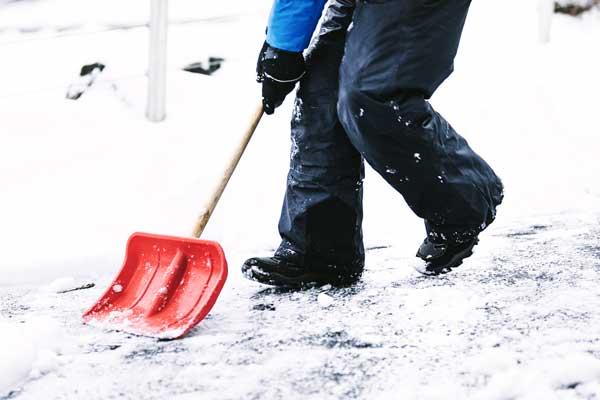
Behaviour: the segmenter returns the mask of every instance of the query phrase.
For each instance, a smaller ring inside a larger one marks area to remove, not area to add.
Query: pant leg
[[[347,28],[351,20],[354,7],[354,0],[337,0],[332,2],[327,11],[318,37],[307,55],[307,74],[302,80],[297,94],[291,126],[292,145],[291,160],[286,192],[279,225],[282,242],[276,254],[285,257],[300,257],[302,263],[315,266],[332,265],[348,266],[354,269],[362,269],[364,258],[361,227],[362,221],[362,182],[364,174],[362,158],[350,142],[338,119],[337,112],[339,66],[342,58]]]
[[[424,220],[431,235],[473,236],[494,220],[497,205],[501,203],[503,190],[501,181],[490,167],[427,101],[442,82],[450,75],[470,2],[469,0],[369,0],[359,2],[354,16],[353,27],[348,36],[340,73],[340,96],[338,106],[340,120],[353,144],[380,175],[401,194],[414,212]]]

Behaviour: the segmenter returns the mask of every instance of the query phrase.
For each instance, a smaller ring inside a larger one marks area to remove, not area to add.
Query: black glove
[[[259,54],[257,65],[257,81],[262,83],[262,99],[265,113],[269,115],[274,113],[275,109],[281,105],[286,97],[294,88],[296,84],[305,74],[305,64],[303,56],[301,52],[292,52],[274,48],[265,42]]]

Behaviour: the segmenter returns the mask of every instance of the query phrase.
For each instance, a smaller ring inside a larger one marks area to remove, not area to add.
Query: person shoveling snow
[[[326,2],[322,0],[275,0],[267,30],[267,36],[258,58],[257,76],[262,85],[263,104],[266,114],[272,114],[299,81],[291,130],[293,147],[285,197],[279,225],[282,242],[273,257],[248,259],[241,268],[245,276],[259,282],[278,286],[301,287],[327,284],[340,285],[352,284],[360,278],[364,265],[364,249],[362,239],[362,185],[365,160],[404,198],[414,213],[425,221],[427,235],[416,255],[425,261],[421,273],[432,275],[449,272],[471,255],[479,235],[496,217],[496,208],[503,200],[503,185],[492,169],[427,101],[450,74],[470,2],[470,0],[403,0],[336,0],[330,2],[316,38],[304,55]]]

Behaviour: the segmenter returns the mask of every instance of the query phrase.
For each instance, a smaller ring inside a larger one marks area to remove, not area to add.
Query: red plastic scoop
[[[223,250],[218,243],[198,239],[203,231],[210,217],[262,116],[263,112],[261,104],[220,180],[199,217],[194,228],[193,239],[141,233],[134,233],[128,240],[125,260],[120,272],[112,284],[101,297],[83,316],[84,322],[142,335],[168,339],[179,338],[188,332],[207,315],[215,303],[227,277],[227,264]]]
[[[128,241],[125,260],[121,271],[96,304],[85,313],[83,317],[85,322],[94,324],[107,325],[113,328],[143,335],[165,338],[176,338],[184,335],[206,316],[216,301],[227,277],[227,264],[223,250],[218,243],[201,240],[163,236],[135,232]]]

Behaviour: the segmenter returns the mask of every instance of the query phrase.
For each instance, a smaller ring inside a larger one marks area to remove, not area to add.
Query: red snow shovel
[[[206,316],[213,306],[225,282],[227,275],[227,264],[223,250],[217,242],[198,240],[256,128],[263,114],[262,104],[254,114],[251,123],[230,160],[218,184],[198,218],[192,234],[193,238],[184,238],[142,233],[133,233],[128,240],[125,260],[120,272],[112,284],[99,299],[83,316],[84,322],[141,335],[169,339],[181,338]]]

